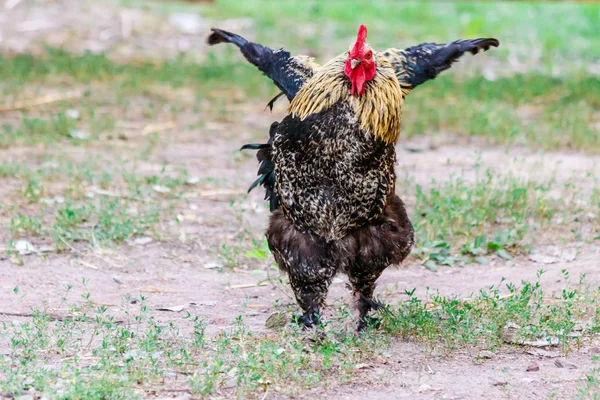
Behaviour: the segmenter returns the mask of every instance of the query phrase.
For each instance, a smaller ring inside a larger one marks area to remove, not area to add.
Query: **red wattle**
[[[352,72],[350,78],[352,85],[351,91],[352,95],[362,95],[364,92],[366,80],[366,71],[362,65],[358,65]]]

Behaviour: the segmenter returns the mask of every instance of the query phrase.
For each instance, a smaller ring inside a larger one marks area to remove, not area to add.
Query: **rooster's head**
[[[373,51],[366,42],[367,33],[367,29],[364,25],[360,25],[357,36],[356,42],[350,47],[344,70],[345,75],[350,79],[352,85],[351,89],[352,95],[362,95],[365,90],[365,83],[373,79],[376,71],[376,65]]]

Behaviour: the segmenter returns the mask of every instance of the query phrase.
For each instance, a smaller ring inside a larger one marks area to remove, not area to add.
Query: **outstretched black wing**
[[[265,144],[247,144],[242,146],[241,150],[248,149],[258,150],[257,154],[257,158],[259,162],[259,167],[258,172],[259,178],[253,182],[248,191],[249,192],[259,185],[263,186],[265,189],[265,200],[269,200],[270,206],[270,211],[276,210],[279,206],[279,200],[275,188],[276,178],[273,161],[272,160],[271,145],[279,122],[273,122],[270,128],[269,135],[269,141]]]
[[[256,43],[250,42],[241,36],[225,31],[219,29],[213,28],[212,33],[207,39],[208,45],[213,45],[226,42],[237,45],[246,59],[273,80],[276,85],[286,96],[291,101],[305,82],[313,76],[314,71],[318,66],[311,57],[303,56],[292,56],[285,49],[274,50],[270,48]]]
[[[499,40],[492,38],[480,38],[469,40],[458,40],[449,44],[445,44],[425,43],[402,50],[392,48],[384,51],[379,54],[389,60],[396,72],[396,75],[402,87],[404,96],[417,86],[431,79],[433,79],[441,72],[450,68],[452,64],[458,60],[466,51],[476,55],[481,50],[486,51],[491,47],[499,47]]]

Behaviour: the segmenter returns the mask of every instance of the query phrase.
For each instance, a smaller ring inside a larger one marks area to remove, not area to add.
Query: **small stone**
[[[526,340],[519,343],[525,345],[535,347],[544,347],[555,346],[559,344],[559,340],[555,337],[550,336],[548,337],[540,338],[536,340]]]
[[[233,377],[226,379],[223,385],[226,388],[232,388],[237,386],[237,379]]]
[[[571,262],[575,260],[577,255],[577,250],[574,248],[562,249],[556,246],[546,246],[540,249],[536,249],[533,253],[529,255],[529,259],[534,262],[544,264],[550,264],[560,262]]]
[[[157,308],[156,310],[160,311],[179,312],[180,312],[188,308],[189,304],[188,302],[188,304],[184,304],[180,305],[165,307]]]
[[[67,117],[74,120],[78,120],[80,117],[80,113],[78,110],[74,109],[69,109],[65,111],[66,118]]]
[[[58,197],[50,198],[46,197],[40,199],[40,202],[47,205],[51,205],[60,204],[64,203],[64,197],[60,196],[56,196]]]
[[[77,130],[73,130],[75,131],[70,132],[70,136],[75,139],[84,140],[89,139],[90,135],[88,132]]]
[[[191,177],[185,181],[185,184],[188,185],[195,185],[199,183],[200,182],[200,178],[198,177]]]
[[[529,365],[526,370],[528,372],[534,372],[539,371],[540,368],[538,364],[537,363],[533,363]]]
[[[59,168],[60,166],[60,164],[58,162],[54,161],[46,161],[41,164],[41,167],[45,169]]]
[[[202,266],[206,269],[215,269],[222,268],[222,265],[218,263],[207,263]]]
[[[546,349],[537,348],[539,349],[534,349],[527,351],[527,355],[528,354],[540,357],[555,358],[560,356],[560,352],[558,351],[544,350]]]
[[[486,350],[484,350],[480,352],[479,351],[478,358],[483,359],[491,359],[495,357],[495,355],[493,352]]]
[[[36,250],[34,246],[29,242],[25,240],[18,240],[14,245],[15,250],[19,252],[20,255],[26,255],[34,253]]]
[[[489,260],[484,256],[478,256],[473,260],[479,264],[483,265],[487,265],[489,264]]]
[[[577,253],[576,249],[568,249],[564,251],[563,251],[561,255],[561,260],[565,262],[571,262],[575,260],[577,255]]]
[[[559,262],[559,259],[556,257],[544,254],[536,253],[534,254],[530,254],[529,256],[529,260],[540,264],[551,264]]]
[[[422,384],[419,388],[419,393],[430,392],[434,392],[439,391],[442,389],[432,387],[432,386],[426,384]]]
[[[55,252],[56,250],[56,248],[52,246],[41,246],[38,248],[38,252],[42,253],[46,253]]]
[[[134,242],[136,245],[140,245],[142,246],[150,243],[154,240],[150,237],[139,237],[135,239]]]
[[[511,344],[516,343],[518,342],[517,338],[517,334],[519,327],[515,324],[511,322],[508,322],[504,328],[502,333],[502,337],[505,342]]]
[[[171,189],[165,186],[159,185],[156,185],[152,186],[152,188],[155,192],[160,193],[166,194],[171,192]]]
[[[438,269],[438,267],[435,261],[431,260],[427,260],[423,265],[428,269],[433,272],[436,272]]]

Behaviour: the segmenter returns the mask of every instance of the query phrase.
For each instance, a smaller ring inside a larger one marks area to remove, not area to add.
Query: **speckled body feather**
[[[341,57],[329,63],[305,85],[290,104],[288,116],[281,121],[275,133],[272,148],[272,157],[277,178],[276,187],[285,215],[292,220],[298,229],[314,234],[327,241],[337,240],[381,215],[389,195],[394,192],[395,182],[394,166],[395,162],[394,144],[398,136],[401,107],[401,90],[392,70],[385,65],[378,68],[375,79],[368,83],[365,94],[359,97],[350,95],[348,79],[342,74],[344,61]]]
[[[272,144],[272,158],[277,178],[276,188],[281,206],[272,216],[267,235],[269,246],[282,270],[287,271],[297,299],[305,313],[304,322],[309,325],[314,322],[311,318],[323,304],[331,278],[338,272],[348,273],[357,301],[361,324],[364,316],[371,308],[374,285],[381,272],[392,263],[399,263],[405,258],[414,242],[414,231],[401,201],[395,194],[395,143],[398,138],[402,99],[402,93],[394,71],[385,60],[378,64],[375,78],[367,83],[365,93],[360,96],[351,96],[348,80],[343,73],[344,58],[343,54],[322,67],[302,88],[291,102],[288,115],[277,125]]]
[[[355,46],[321,67],[310,58],[300,56],[292,57],[285,50],[274,50],[225,31],[214,29],[208,40],[209,44],[228,42],[236,44],[247,59],[267,75],[290,101],[289,114],[281,122],[272,124],[268,143],[247,145],[243,147],[258,150],[259,176],[250,189],[259,184],[265,187],[272,213],[267,233],[268,244],[281,269],[287,272],[297,300],[305,314],[300,318],[306,327],[316,323],[330,284],[337,272],[347,273],[351,284],[357,312],[358,330],[364,329],[366,313],[379,306],[372,298],[376,280],[389,265],[402,263],[414,244],[414,230],[401,200],[395,193],[395,154],[394,145],[398,138],[403,99],[417,86],[437,76],[466,52],[476,53],[498,45],[497,39],[460,40],[449,44],[426,43],[403,50],[391,49],[375,53],[376,67],[375,74],[356,86],[347,79],[355,74],[349,63],[366,38],[366,28],[361,25]],[[370,54],[368,59],[361,58],[367,67],[371,61]],[[270,108],[280,95],[269,102]]]

